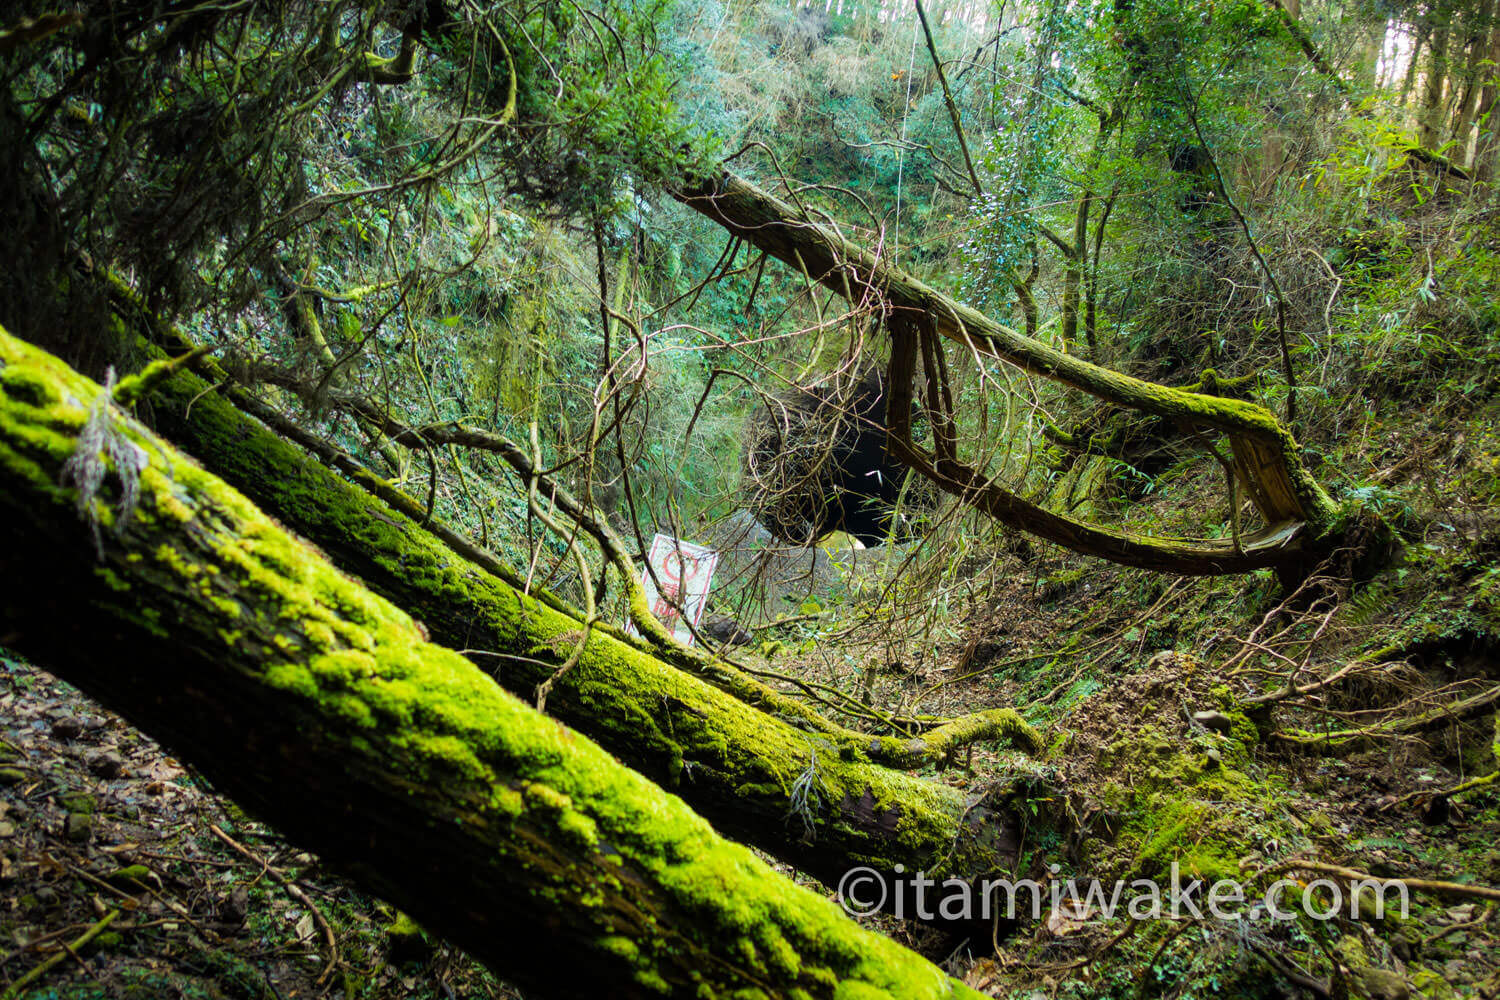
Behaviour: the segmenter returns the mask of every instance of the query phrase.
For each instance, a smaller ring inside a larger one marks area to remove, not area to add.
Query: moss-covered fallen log
[[[746,849],[724,840],[683,804],[581,737],[505,692],[456,652],[431,644],[415,619],[339,572],[228,486],[125,415],[101,387],[0,330],[0,630],[5,642],[88,690],[191,760],[227,793],[538,996],[937,997],[976,996],[926,961],[845,918],[834,905],[777,874]],[[517,599],[513,613],[535,616],[538,606]]]
[[[1032,768],[1019,769],[1011,782],[979,797],[870,762],[869,751],[904,764],[919,764],[929,747],[893,737],[842,738],[787,722],[596,628],[576,665],[557,681],[547,699],[548,712],[594,739],[630,766],[677,792],[721,831],[765,850],[833,885],[855,863],[885,872],[922,870],[971,878],[1012,870],[1021,841],[1023,803],[1041,784]],[[149,399],[152,419],[165,435],[267,511],[322,549],[334,563],[422,621],[435,641],[466,651],[506,688],[526,698],[558,669],[583,635],[578,620],[535,600],[422,529],[415,520],[373,498],[233,406],[201,379],[185,371],[157,383]],[[984,735],[1021,737],[1020,746],[1035,746],[1035,735],[1012,725]],[[146,326],[150,318],[131,316],[129,322]]]

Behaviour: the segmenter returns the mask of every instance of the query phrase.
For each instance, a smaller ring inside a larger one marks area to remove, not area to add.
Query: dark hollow
[[[871,367],[857,381],[797,390],[781,399],[774,416],[763,413],[752,422],[751,439],[746,454],[747,506],[774,536],[791,545],[808,545],[832,531],[845,531],[869,547],[885,542],[891,533],[893,514],[908,469],[886,454],[886,389],[882,371]],[[930,502],[924,489],[908,489],[896,535],[898,541],[913,537]]]

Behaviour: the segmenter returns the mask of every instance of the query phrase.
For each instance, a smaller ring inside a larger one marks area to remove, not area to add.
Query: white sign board
[[[682,642],[691,646],[693,638],[688,622],[697,627],[705,610],[710,583],[718,558],[718,553],[710,548],[685,542],[659,532],[654,538],[648,557],[649,569],[642,571],[642,583],[647,602],[656,618]],[[635,635],[639,632],[629,622],[626,632]],[[662,590],[656,588],[659,579]]]

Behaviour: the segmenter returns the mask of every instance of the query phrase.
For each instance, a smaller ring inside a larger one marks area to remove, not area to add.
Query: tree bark
[[[0,331],[0,638],[103,700],[202,769],[223,791],[538,997],[858,996],[904,998],[977,996],[928,962],[845,918],[833,903],[793,884],[607,752],[503,691],[457,653],[429,643],[419,622],[339,572],[236,492],[129,417],[100,388],[43,352]],[[509,617],[540,616],[536,604],[515,598]]]
[[[1298,563],[1334,523],[1337,508],[1302,465],[1298,443],[1268,410],[1246,402],[1203,395],[1146,382],[1091,363],[1016,332],[941,293],[740,177],[723,172],[674,194],[681,201],[767,253],[798,268],[840,295],[882,303],[892,317],[925,325],[979,354],[1003,359],[1032,374],[1042,376],[1124,407],[1158,416],[1182,425],[1215,429],[1229,436],[1236,473],[1268,526],[1263,532],[1240,541],[1151,539],[1079,522],[1041,509],[991,483],[985,483],[986,510],[1002,522],[1074,550],[1124,564],[1187,574],[1229,573]],[[935,481],[949,491],[967,498],[978,484],[944,477]]]
[[[1018,799],[1032,795],[1033,778],[1023,773],[979,802],[947,786],[872,763],[871,757],[917,767],[925,758],[926,742],[854,733],[831,725],[810,732],[807,715],[776,716],[786,697],[765,687],[721,675],[695,676],[678,667],[702,669],[701,661],[670,664],[596,626],[575,666],[557,680],[546,700],[549,713],[601,743],[622,761],[678,793],[726,834],[753,844],[833,885],[855,860],[884,872],[939,869],[972,877],[1013,868],[1024,823]],[[382,503],[237,409],[194,373],[182,372],[162,381],[149,396],[151,418],[161,432],[285,524],[321,548],[334,563],[422,621],[434,640],[469,653],[508,690],[528,699],[567,659],[584,634],[579,620],[534,598],[439,540],[407,514]],[[804,774],[814,778],[815,797],[798,809],[791,791]],[[1013,727],[1003,735],[1035,751],[1035,736]],[[136,329],[152,321],[143,314],[122,319]]]
[[[1443,98],[1449,73],[1448,45],[1451,32],[1452,10],[1448,4],[1440,3],[1435,6],[1431,16],[1435,19],[1431,31],[1431,59],[1425,80],[1420,120],[1420,140],[1422,147],[1436,152],[1444,142],[1443,127],[1445,120]]]
[[[1482,181],[1491,180],[1496,174],[1497,160],[1500,160],[1500,107],[1496,99],[1500,89],[1496,82],[1500,79],[1500,25],[1496,25],[1490,31],[1488,53],[1489,67],[1485,69],[1487,80],[1481,90],[1476,111],[1476,119],[1480,125],[1471,168],[1475,177]]]
[[[1412,49],[1397,100],[1398,107],[1405,108],[1417,77],[1423,50],[1426,46],[1431,35],[1430,25],[1424,21],[1414,26]]]
[[[1483,78],[1487,75],[1483,64],[1488,55],[1489,34],[1494,22],[1496,7],[1495,0],[1481,0],[1477,10],[1471,11],[1465,22],[1466,56],[1461,80],[1462,88],[1456,103],[1451,135],[1456,145],[1451,154],[1452,159],[1461,164],[1467,163],[1474,118]]]

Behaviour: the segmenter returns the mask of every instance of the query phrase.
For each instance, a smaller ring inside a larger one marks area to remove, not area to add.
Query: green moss
[[[639,949],[630,938],[619,935],[607,935],[598,939],[597,946],[601,949],[616,955],[632,963],[639,954]]]
[[[390,959],[394,963],[399,964],[407,962],[426,960],[431,955],[433,948],[421,926],[406,913],[398,911],[392,921],[383,927]]]
[[[494,779],[494,773],[482,762],[469,742],[457,735],[416,730],[401,735],[398,740],[402,750],[422,758],[426,765],[449,778],[458,778],[487,783]]]
[[[94,796],[86,793],[76,792],[59,797],[58,803],[69,813],[82,814],[93,814],[97,808],[97,801]]]
[[[1237,877],[1249,830],[1285,837],[1290,830],[1278,806],[1278,793],[1271,779],[1255,779],[1248,772],[1255,730],[1241,714],[1228,736],[1200,732],[1191,739],[1171,737],[1148,725],[1111,744],[1099,758],[1102,770],[1117,777],[1104,783],[1104,796],[1109,809],[1127,818],[1114,849],[1124,868],[1143,877],[1161,873],[1175,861],[1183,873],[1210,879]],[[1216,752],[1217,761],[1206,751]]]
[[[124,888],[139,891],[140,887],[149,884],[153,876],[151,870],[144,865],[137,864],[121,868],[107,876],[107,880],[112,884]]]
[[[371,708],[361,699],[354,694],[340,696],[336,695],[327,698],[328,707],[335,715],[350,725],[365,728],[375,728],[378,724],[377,717]]]
[[[1452,1000],[1458,995],[1444,977],[1430,969],[1408,966],[1408,973],[1411,986],[1420,996],[1429,1000]]]
[[[745,848],[721,839],[705,820],[593,743],[534,711],[454,652],[430,644],[411,617],[330,568],[318,553],[290,537],[245,498],[122,416],[120,431],[150,454],[154,474],[141,476],[143,515],[104,556],[125,589],[100,585],[93,597],[120,620],[171,635],[212,670],[233,672],[237,684],[269,688],[289,715],[352,753],[362,749],[368,767],[398,767],[434,810],[433,821],[459,825],[494,841],[496,871],[524,872],[540,862],[525,837],[492,832],[531,823],[533,809],[554,833],[548,863],[566,866],[566,879],[529,878],[540,913],[597,909],[628,885],[644,885],[680,919],[640,933],[632,972],[639,981],[666,984],[663,972],[698,954],[703,975],[719,973],[706,958],[749,952],[755,971],[776,976],[781,995],[837,981],[865,983],[865,995],[910,998],[973,995],[926,961],[849,921],[832,902],[789,882]],[[630,735],[710,768],[727,767],[777,790],[809,765],[815,744],[806,736],[606,635],[599,635],[575,670],[577,688],[594,700],[633,707],[616,717],[654,720]],[[0,360],[7,375],[26,367],[72,401],[47,411],[0,392],[0,460],[7,508],[69,511],[72,497],[55,478],[97,387],[35,349],[0,333]],[[818,757],[828,801],[902,803],[896,842],[950,846],[964,802],[952,789],[826,755]],[[493,624],[510,649],[545,647],[577,623],[492,581],[495,608],[511,608]],[[449,556],[403,542],[401,576],[421,569],[438,590],[462,586]],[[216,598],[235,593],[244,606],[236,621],[249,640],[227,644]],[[371,530],[371,517],[332,507],[355,538]],[[93,564],[86,530],[81,527],[71,557]],[[692,719],[715,718],[715,730],[693,732]],[[307,503],[327,514],[326,496],[308,496]],[[215,567],[209,594],[196,583]],[[600,873],[628,870],[629,881]],[[852,815],[829,825],[834,834]]]
[[[296,694],[306,698],[316,698],[320,692],[312,671],[308,667],[296,662],[286,662],[271,665],[266,671],[264,678],[268,685],[291,694]]]
[[[126,581],[113,571],[105,567],[100,567],[95,570],[104,584],[117,592],[123,592],[127,590],[129,586]]]

